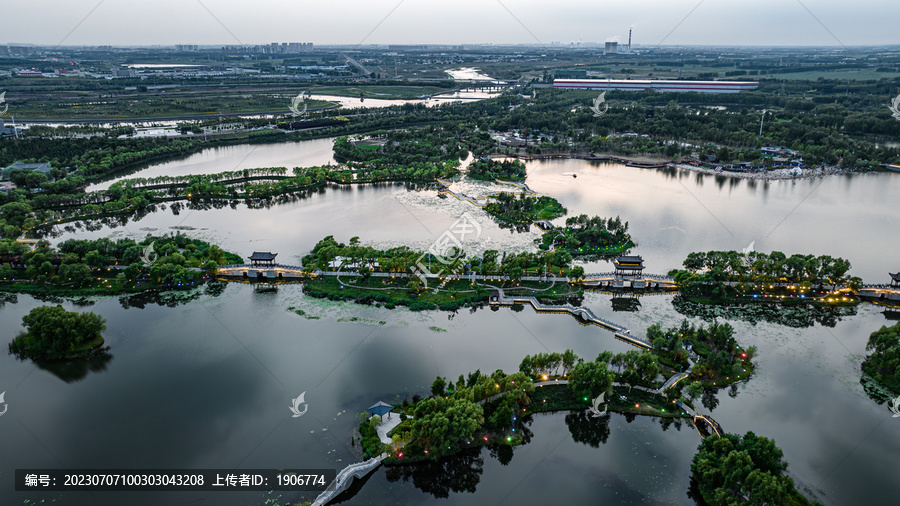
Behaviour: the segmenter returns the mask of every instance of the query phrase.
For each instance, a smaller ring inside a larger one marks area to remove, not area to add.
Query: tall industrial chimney
[[[632,28],[630,28],[629,31],[628,48],[629,52],[631,51],[632,47],[631,48],[632,34]]]

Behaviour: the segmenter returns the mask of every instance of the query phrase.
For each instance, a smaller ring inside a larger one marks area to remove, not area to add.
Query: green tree
[[[431,389],[431,394],[434,396],[441,396],[445,395],[446,381],[443,377],[438,376],[432,384]]]
[[[483,408],[469,399],[455,396],[450,398],[440,397],[430,397],[419,402],[416,407],[410,432],[412,445],[428,452],[428,456],[434,459],[451,454],[462,445],[464,441],[471,440],[476,432],[484,423]]]
[[[890,327],[884,326],[871,334],[867,343],[866,349],[872,352],[865,360],[862,365],[863,371],[877,381],[893,391],[900,393],[900,322]]]
[[[107,266],[108,262],[98,250],[95,249],[88,252],[85,256],[85,263],[90,267],[94,269],[99,269]]]
[[[43,306],[32,309],[22,320],[26,331],[15,338],[9,345],[9,351],[18,355],[38,359],[60,359],[86,351],[80,348],[100,338],[100,334],[106,327],[106,321],[100,316],[91,312],[82,313],[65,311],[61,305],[56,306]]]
[[[581,362],[573,367],[568,376],[568,386],[577,397],[584,399],[591,399],[596,397],[602,393],[611,391],[613,381],[615,376],[611,371],[607,370],[607,364],[600,362]]]
[[[704,500],[711,505],[751,504],[758,505],[802,505],[811,504],[794,487],[792,479],[784,475],[787,468],[782,452],[772,440],[749,432],[742,437],[735,434],[707,437],[701,443],[691,465],[692,475]]]
[[[693,400],[699,395],[701,394],[703,389],[701,383],[694,381],[689,384],[685,390],[685,394],[686,394],[689,400]]]

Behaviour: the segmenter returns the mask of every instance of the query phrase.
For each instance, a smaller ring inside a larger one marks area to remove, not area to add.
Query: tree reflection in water
[[[832,328],[843,318],[857,314],[857,306],[828,308],[809,306],[801,306],[774,304],[703,304],[690,301],[684,297],[678,295],[673,298],[672,303],[675,310],[688,317],[699,318],[709,322],[723,319],[747,321],[752,324],[760,322],[769,322],[793,328],[802,328],[811,327],[817,324]]]
[[[474,493],[482,475],[484,460],[481,456],[481,448],[475,448],[435,461],[427,461],[386,467],[385,476],[389,482],[396,482],[402,479],[404,482],[412,480],[413,485],[417,488],[438,498],[447,498],[451,492],[467,492]]]
[[[56,376],[67,383],[73,383],[85,379],[90,372],[103,372],[107,369],[108,363],[112,360],[113,356],[106,351],[102,351],[92,358],[82,360],[49,362],[37,361],[34,362],[39,369],[45,370]]]
[[[718,406],[719,402],[717,395],[718,389],[704,389],[701,399],[702,405],[711,412]]]
[[[565,423],[574,441],[588,445],[594,448],[598,448],[602,444],[606,443],[610,434],[610,430],[609,425],[610,415],[595,417],[586,411],[570,412],[565,417]]]

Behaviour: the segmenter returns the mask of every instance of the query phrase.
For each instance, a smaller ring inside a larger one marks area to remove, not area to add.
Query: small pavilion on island
[[[252,267],[275,267],[275,258],[277,255],[277,253],[265,252],[254,252],[249,258]]]
[[[891,277],[890,287],[893,288],[900,289],[900,272],[896,273],[888,273]]]
[[[620,256],[615,258],[614,262],[615,272],[615,276],[617,279],[628,278],[641,278],[644,267],[642,256]]]

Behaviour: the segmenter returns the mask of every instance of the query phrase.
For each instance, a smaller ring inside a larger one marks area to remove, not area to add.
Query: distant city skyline
[[[534,0],[462,0],[441,4],[419,0],[350,0],[309,4],[285,0],[260,0],[251,3],[232,0],[160,0],[140,3],[121,0],[72,0],[67,2],[35,0],[3,5],[2,44],[61,45],[65,46],[96,45],[133,46],[189,44],[208,45],[253,45],[274,42],[311,42],[318,45],[389,44],[568,44],[579,41],[600,43],[613,39],[626,44],[630,27],[634,26],[634,45],[645,47],[661,45],[751,46],[847,46],[900,44],[896,34],[900,16],[900,4],[892,0],[865,0],[851,4],[835,0],[761,0],[751,3],[685,0],[637,0],[612,4],[583,0],[565,0],[551,4]]]

